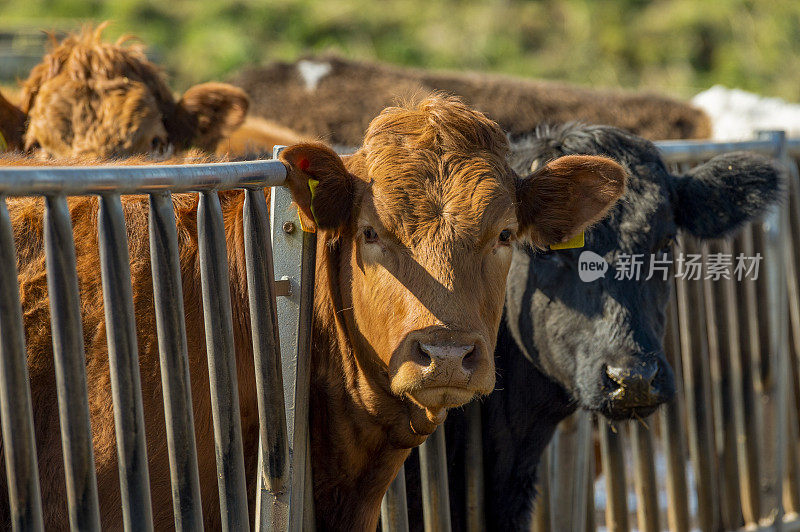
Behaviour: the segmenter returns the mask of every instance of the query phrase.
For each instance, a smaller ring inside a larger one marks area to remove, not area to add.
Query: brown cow
[[[42,153],[55,157],[92,156],[103,158],[127,156],[132,154],[181,150],[194,146],[212,152],[221,138],[228,135],[243,122],[249,103],[246,95],[239,89],[227,84],[207,83],[190,87],[176,103],[159,68],[147,59],[141,45],[125,44],[130,38],[123,37],[115,43],[104,42],[101,37],[106,24],[102,24],[95,29],[88,28],[57,43],[22,85],[20,108],[27,116],[28,124],[25,136],[25,147],[31,149],[40,148]]]
[[[484,113],[512,135],[531,133],[539,124],[578,121],[616,126],[652,140],[676,138],[708,138],[711,133],[710,119],[703,111],[683,102],[659,95],[585,88],[562,83],[474,73],[456,73],[404,68],[386,64],[350,61],[336,56],[308,57],[293,63],[278,62],[244,71],[233,78],[232,83],[244,89],[251,96],[252,113],[292,128],[301,134],[345,146],[357,146],[373,116],[398,98],[423,91],[439,90],[462,97],[470,106]]]
[[[318,528],[338,530],[375,530],[382,496],[412,447],[420,444],[445,418],[446,410],[492,390],[495,379],[492,355],[501,315],[513,240],[522,238],[540,246],[565,239],[603,216],[624,190],[625,174],[619,164],[602,157],[571,156],[555,160],[523,180],[506,163],[507,140],[497,125],[453,98],[430,97],[415,107],[387,109],[372,122],[360,151],[344,160],[322,144],[302,144],[286,149],[281,156],[288,169],[288,185],[306,221],[319,230],[311,362],[310,425],[314,493]],[[41,199],[8,199],[15,231],[46,526],[62,528],[66,521],[44,256]],[[103,528],[120,529],[120,500],[103,307],[99,271],[96,198],[70,199],[77,251],[96,464]],[[147,226],[147,199],[138,195],[123,198],[127,222],[155,528],[171,527],[172,514],[155,324]],[[201,296],[196,223],[197,195],[175,195],[202,497],[207,528],[219,527],[218,498]],[[257,415],[246,286],[242,217],[243,193],[221,193],[226,232],[245,460],[252,484],[258,438]],[[313,197],[307,184],[310,178],[318,181]]]
[[[288,128],[259,117],[247,117],[242,125],[227,137],[221,140],[217,146],[216,154],[226,156],[240,156],[252,153],[271,153],[275,145],[291,145],[314,140],[299,134]]]
[[[25,114],[14,105],[6,99],[2,93],[0,93],[0,152],[7,150],[21,150],[23,146],[22,137],[24,132],[25,120]]]

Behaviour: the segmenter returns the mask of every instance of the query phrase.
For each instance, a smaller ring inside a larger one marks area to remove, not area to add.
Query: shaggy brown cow
[[[21,150],[23,145],[22,138],[24,132],[25,116],[19,109],[10,102],[0,92],[0,152],[7,150]]]
[[[244,89],[251,96],[252,113],[292,128],[302,134],[344,146],[358,146],[371,118],[397,98],[423,91],[440,90],[460,96],[472,107],[484,113],[512,135],[530,133],[542,122],[558,123],[576,120],[617,126],[652,140],[676,138],[709,138],[711,131],[710,120],[704,112],[687,104],[659,95],[582,88],[561,83],[480,74],[451,73],[402,68],[384,64],[349,61],[335,56],[305,58],[294,63],[278,62],[244,71],[232,79],[232,83]]]
[[[319,229],[311,363],[310,424],[313,483],[318,529],[375,531],[381,498],[412,447],[420,444],[445,419],[446,410],[492,390],[495,379],[492,355],[501,315],[513,239],[525,238],[540,246],[563,240],[601,217],[624,191],[625,175],[619,164],[602,157],[571,156],[555,160],[523,180],[506,163],[507,141],[499,126],[455,100],[433,96],[414,108],[389,108],[372,122],[360,151],[344,160],[322,144],[302,144],[286,149],[281,156],[288,169],[288,185],[305,218]],[[42,201],[25,198],[8,200],[16,240],[46,526],[62,527],[66,519],[43,245]],[[121,518],[112,406],[97,243],[97,200],[93,198],[70,199],[77,249],[92,422],[103,528],[119,529]],[[147,228],[147,199],[140,196],[123,198],[127,221],[154,515],[156,529],[172,526],[172,512],[160,381]],[[202,497],[207,528],[219,527],[218,498],[202,308],[196,223],[197,195],[175,195]],[[242,220],[243,193],[221,193],[226,232],[242,424],[247,472],[252,483],[257,447],[257,413],[248,314]],[[307,184],[310,178],[318,181],[313,197]]]
[[[40,148],[45,155],[61,157],[77,156],[118,157],[141,153],[181,150],[194,146],[212,152],[221,138],[228,135],[243,122],[249,103],[246,95],[239,89],[228,84],[206,83],[192,87],[176,102],[157,66],[147,60],[141,45],[127,45],[125,36],[115,43],[104,42],[101,37],[106,24],[101,24],[97,29],[88,28],[79,34],[69,36],[53,48],[33,70],[22,86],[20,108],[27,116],[28,124],[25,139],[25,148]]]

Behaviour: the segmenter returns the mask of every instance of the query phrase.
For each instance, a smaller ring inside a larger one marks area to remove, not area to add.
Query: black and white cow
[[[498,378],[495,391],[483,402],[483,442],[486,489],[487,526],[493,530],[528,530],[539,460],[558,423],[580,407],[614,419],[645,417],[674,395],[674,376],[662,349],[670,282],[662,273],[647,279],[649,256],[670,260],[671,244],[679,230],[705,240],[727,235],[766,210],[780,196],[781,176],[777,167],[761,156],[744,153],[723,154],[681,176],[670,174],[653,143],[613,127],[572,124],[544,129],[512,143],[511,165],[518,172],[567,154],[608,155],[628,168],[630,175],[627,192],[606,219],[586,232],[584,248],[542,252],[520,246],[515,250],[507,284],[506,307],[495,354]],[[464,412],[453,411],[445,421],[453,530],[465,529],[464,452],[466,425]],[[640,254],[646,257],[639,279],[618,279],[612,266],[603,276],[584,283],[579,272],[580,255],[588,250],[612,265],[625,256]],[[416,463],[406,465],[412,523],[421,523]]]

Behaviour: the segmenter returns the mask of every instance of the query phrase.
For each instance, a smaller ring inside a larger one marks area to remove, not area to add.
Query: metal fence
[[[309,357],[297,355],[309,351],[316,235],[301,231],[288,190],[282,187],[287,172],[281,161],[268,161],[170,166],[34,167],[0,168],[0,411],[11,514],[14,530],[43,530],[41,499],[14,242],[6,196],[44,196],[44,234],[59,412],[67,487],[69,520],[72,530],[99,530],[100,524],[89,412],[75,246],[66,196],[96,195],[99,203],[98,234],[124,526],[128,531],[153,529],[143,415],[127,236],[120,195],[146,193],[149,197],[149,234],[155,308],[175,525],[178,530],[195,530],[203,526],[176,225],[171,193],[199,191],[197,223],[203,305],[222,522],[223,530],[249,530],[224,221],[217,191],[243,188],[245,249],[260,432],[256,529],[298,530],[313,521],[313,505],[304,490],[310,489],[307,441]],[[264,189],[273,187],[268,210]]]
[[[11,511],[16,530],[42,530],[43,522],[14,243],[5,196],[43,196],[47,272],[70,522],[72,529],[99,529],[74,241],[66,196],[95,195],[100,199],[98,233],[125,527],[136,530],[152,528],[146,453],[126,229],[119,195],[149,194],[149,232],[158,341],[176,528],[191,531],[202,524],[176,228],[171,193],[199,192],[198,233],[203,301],[223,530],[249,529],[237,391],[224,224],[217,191],[244,188],[243,224],[260,431],[256,528],[260,530],[311,530],[314,526],[307,424],[309,376],[309,351],[314,282],[315,234],[302,232],[284,183],[286,167],[275,161],[199,165],[71,168],[0,168],[0,411]],[[795,157],[800,159],[800,141],[787,141],[781,133],[769,133],[757,141],[741,143],[665,142],[658,144],[668,163],[682,170],[724,152],[746,149],[777,157],[791,172],[788,200],[760,222],[749,225],[734,241],[702,244],[681,236],[684,252],[762,252],[766,270],[757,283],[676,281],[670,305],[665,347],[678,381],[678,396],[646,424],[611,424],[582,412],[562,424],[543,460],[543,489],[533,524],[535,530],[591,530],[603,520],[595,513],[593,433],[600,439],[607,529],[628,531],[634,515],[640,530],[738,529],[743,526],[800,529],[800,425],[800,299],[798,295],[800,245],[800,192]],[[450,529],[444,431],[439,429],[420,448],[425,530]],[[473,466],[467,474],[469,523],[481,529],[483,480],[479,408],[471,404],[467,456]],[[385,530],[408,529],[402,469],[383,501],[382,522]],[[263,192],[273,186],[269,210]],[[631,476],[636,497],[627,495]],[[669,504],[659,504],[663,492]]]
[[[675,280],[668,311],[665,351],[677,377],[677,397],[645,422],[612,423],[581,410],[561,424],[542,459],[538,500],[530,529],[537,531],[631,530],[633,522],[640,531],[675,530],[800,529],[800,446],[798,416],[800,409],[800,270],[800,193],[796,160],[800,158],[800,140],[787,140],[782,132],[763,132],[752,142],[669,141],[656,143],[666,163],[675,171],[684,171],[719,154],[745,149],[779,159],[788,169],[789,184],[785,200],[762,220],[749,225],[733,240],[702,243],[682,234],[677,244],[684,253],[762,254],[763,269],[758,281],[737,283],[732,279],[720,282]],[[441,427],[419,448],[426,531],[449,531],[448,487],[444,457],[444,431]],[[467,477],[467,523],[470,530],[483,530],[480,409],[473,405],[468,408],[470,425],[466,453],[471,467]],[[382,508],[384,531],[407,531],[404,474],[402,470],[386,495]],[[595,491],[597,470],[603,478],[599,495]],[[599,441],[601,468],[595,462],[595,447]]]

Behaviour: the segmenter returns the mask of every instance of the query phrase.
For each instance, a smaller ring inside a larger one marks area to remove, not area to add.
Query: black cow
[[[724,237],[766,210],[781,194],[781,177],[778,168],[761,156],[744,153],[723,154],[683,175],[670,175],[653,143],[613,127],[572,124],[544,129],[512,143],[511,165],[519,172],[566,154],[608,155],[626,166],[630,173],[627,192],[607,218],[586,233],[584,248],[544,252],[522,247],[516,248],[507,283],[506,308],[496,348],[497,388],[482,404],[487,523],[490,530],[527,530],[534,498],[537,464],[558,423],[580,407],[614,419],[645,417],[674,395],[674,377],[662,350],[670,282],[658,271],[647,281],[651,254],[671,260],[671,245],[679,229],[702,239]],[[466,427],[464,412],[452,411],[445,423],[453,530],[465,529],[464,454]],[[579,256],[587,250],[601,256],[610,266],[604,277],[584,283],[579,276]],[[421,523],[417,464],[410,461],[406,466],[411,523]],[[640,279],[616,279],[615,263],[637,253],[645,256]]]

